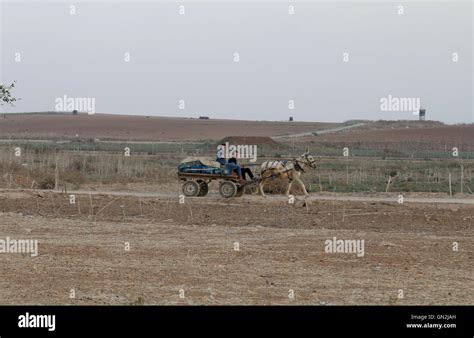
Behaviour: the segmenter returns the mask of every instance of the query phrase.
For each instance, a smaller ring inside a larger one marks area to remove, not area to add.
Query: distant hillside
[[[335,133],[309,136],[297,140],[300,143],[309,143],[315,146],[340,148],[347,147],[354,149],[388,149],[397,150],[402,149],[415,151],[419,150],[448,151],[456,146],[461,151],[474,151],[474,124],[456,125],[445,125],[442,123],[434,121],[378,121],[354,129],[346,130]]]
[[[88,139],[142,141],[216,141],[230,135],[239,136],[271,136],[298,133],[330,128],[341,125],[337,123],[295,122],[242,121],[236,120],[203,120],[191,118],[182,118],[101,114],[90,115],[84,114],[77,115],[61,113],[38,113],[34,114],[7,114],[0,116],[0,138],[33,139]]]

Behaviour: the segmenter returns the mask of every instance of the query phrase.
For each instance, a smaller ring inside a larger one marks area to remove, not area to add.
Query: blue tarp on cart
[[[183,160],[178,166],[178,173],[187,173],[206,174],[223,175],[227,175],[226,170],[220,166],[220,164],[207,158],[197,157],[191,157]]]

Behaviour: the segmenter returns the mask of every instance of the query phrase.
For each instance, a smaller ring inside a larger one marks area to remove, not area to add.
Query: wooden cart
[[[178,178],[183,181],[182,190],[184,195],[188,197],[204,196],[207,195],[209,189],[208,186],[211,181],[215,180],[219,181],[219,191],[221,196],[225,198],[240,197],[244,194],[245,187],[256,183],[259,181],[245,181],[239,180],[239,177],[235,174],[231,175],[217,174],[187,173],[178,172]]]

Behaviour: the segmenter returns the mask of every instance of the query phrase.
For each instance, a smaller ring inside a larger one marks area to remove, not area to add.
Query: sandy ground
[[[39,240],[39,254],[36,258],[26,254],[0,253],[0,299],[1,304],[317,304],[474,304],[474,237],[473,232],[474,208],[470,205],[430,205],[371,202],[312,201],[306,206],[291,206],[280,200],[262,201],[250,198],[227,200],[214,198],[190,199],[184,204],[178,204],[175,198],[147,198],[108,196],[78,196],[76,204],[70,204],[67,196],[45,193],[11,192],[0,194],[0,238],[35,239]],[[325,241],[334,237],[341,239],[364,239],[364,256],[358,257],[354,254],[325,252]],[[453,251],[453,242],[458,242],[458,251]],[[294,299],[289,298],[290,290],[294,290]],[[70,298],[72,288],[76,298]],[[180,298],[180,290],[184,291],[184,298]],[[240,250],[234,250],[237,241]]]

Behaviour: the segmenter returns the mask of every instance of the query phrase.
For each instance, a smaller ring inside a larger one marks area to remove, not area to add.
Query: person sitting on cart
[[[218,152],[216,160],[218,162],[227,169],[231,173],[235,171],[240,179],[242,179],[242,167],[235,163],[226,162],[226,160],[224,156],[220,156],[219,152]],[[222,150],[222,152],[226,144],[221,144]]]
[[[254,180],[255,178],[250,168],[245,167],[241,167],[242,177],[243,180],[246,180],[246,176],[247,174],[250,180]],[[231,158],[229,158],[228,163],[231,163],[237,165],[237,158],[233,157]]]

